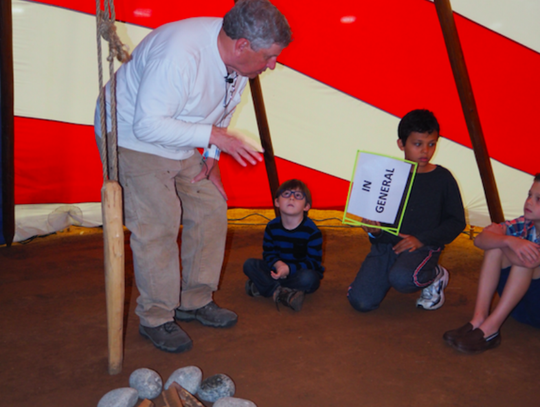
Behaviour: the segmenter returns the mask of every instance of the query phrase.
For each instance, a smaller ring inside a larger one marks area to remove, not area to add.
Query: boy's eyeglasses
[[[304,192],[303,191],[299,191],[285,190],[279,195],[284,198],[289,198],[293,195],[296,200],[301,200],[305,198],[306,196]]]

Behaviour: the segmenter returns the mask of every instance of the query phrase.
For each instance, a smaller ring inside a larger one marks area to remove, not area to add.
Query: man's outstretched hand
[[[239,137],[231,134],[224,128],[213,126],[210,138],[209,143],[215,145],[222,151],[232,156],[241,166],[247,166],[246,161],[253,165],[263,160],[262,156],[256,147]]]

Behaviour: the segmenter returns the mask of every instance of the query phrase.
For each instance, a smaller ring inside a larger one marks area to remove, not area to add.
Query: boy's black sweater
[[[453,241],[464,229],[466,224],[463,205],[460,192],[457,183],[452,175],[446,168],[437,165],[433,171],[425,173],[416,173],[408,203],[401,226],[400,233],[414,236],[427,246],[443,247]],[[399,242],[402,238],[384,231],[380,236],[370,239],[372,243],[389,243],[393,245]]]

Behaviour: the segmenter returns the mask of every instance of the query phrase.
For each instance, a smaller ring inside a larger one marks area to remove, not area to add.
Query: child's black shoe
[[[256,297],[260,296],[260,294],[258,290],[253,281],[249,280],[247,280],[245,284],[245,290],[247,295],[251,297]]]
[[[277,308],[279,311],[279,303],[280,303],[296,311],[300,311],[304,300],[304,292],[298,290],[292,289],[285,287],[280,286],[274,291],[273,298]]]

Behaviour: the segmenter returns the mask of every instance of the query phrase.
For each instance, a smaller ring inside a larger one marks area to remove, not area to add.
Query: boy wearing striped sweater
[[[243,270],[248,278],[245,286],[246,292],[249,296],[273,297],[276,305],[280,303],[296,311],[301,310],[305,293],[311,293],[317,290],[323,277],[324,268],[321,264],[322,256],[322,234],[312,220],[306,215],[311,207],[311,194],[306,185],[300,180],[293,179],[283,183],[277,190],[274,203],[280,212],[280,216],[270,221],[266,227],[263,242],[263,259],[248,259],[244,264]]]

